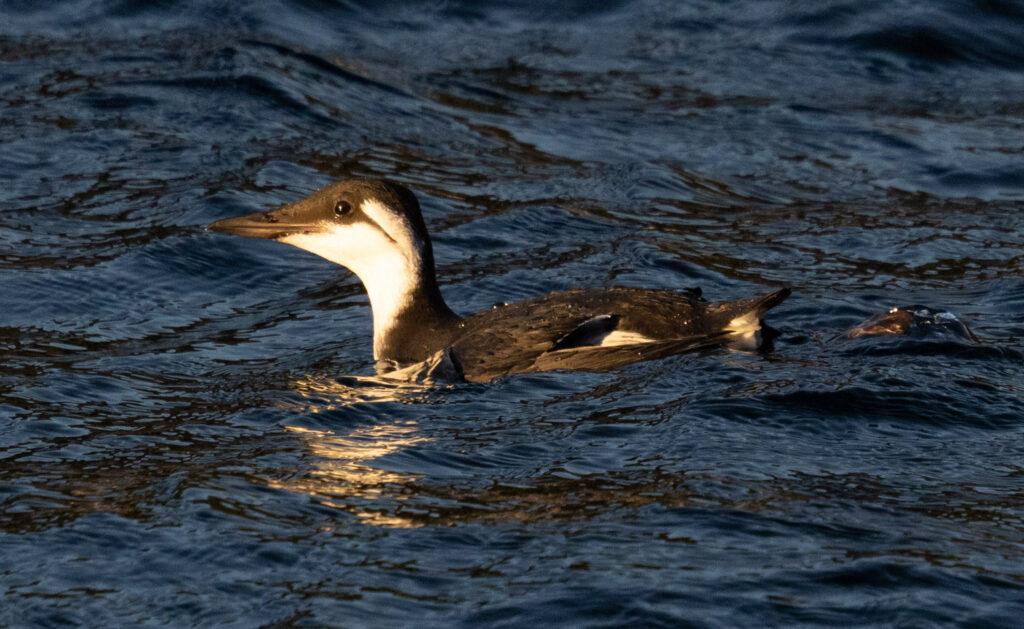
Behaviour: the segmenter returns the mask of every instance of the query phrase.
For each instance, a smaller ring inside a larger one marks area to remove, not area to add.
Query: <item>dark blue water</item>
[[[546,626],[1018,626],[1024,610],[1024,5],[1009,1],[859,2],[436,2],[152,2],[0,3],[0,626]],[[204,232],[206,223],[296,200],[325,183],[350,176],[387,176],[418,191],[432,232],[445,297],[461,313],[574,286],[701,287],[710,299],[740,298],[786,283],[795,294],[771,315],[782,334],[767,354],[710,351],[596,373],[545,373],[427,390],[373,381],[367,298],[349,272],[292,247]],[[957,313],[982,343],[928,337],[836,340],[843,330],[890,307],[918,303]]]

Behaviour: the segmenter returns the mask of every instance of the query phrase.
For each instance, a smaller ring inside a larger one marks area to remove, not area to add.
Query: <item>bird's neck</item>
[[[445,347],[461,319],[446,304],[436,283],[432,262],[409,258],[397,251],[389,251],[378,256],[370,263],[353,270],[359,276],[368,294],[373,314],[373,344],[375,360],[406,363],[423,361],[438,350]]]

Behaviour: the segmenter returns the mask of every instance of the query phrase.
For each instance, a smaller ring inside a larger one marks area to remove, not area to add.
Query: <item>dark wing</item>
[[[472,381],[486,381],[506,374],[527,372],[539,356],[552,349],[558,340],[570,338],[574,331],[596,315],[583,309],[576,309],[563,300],[552,300],[549,296],[498,307],[466,318],[452,346],[453,354],[461,367],[466,379]]]
[[[617,329],[620,317],[616,314],[600,314],[590,318],[580,324],[568,334],[554,342],[549,351],[554,351],[588,346],[599,345],[603,339]]]
[[[462,322],[462,328],[452,347],[454,356],[461,366],[467,380],[484,381],[506,374],[563,368],[558,366],[538,366],[561,364],[566,368],[588,368],[574,366],[566,354],[537,363],[547,353],[594,346],[606,335],[616,330],[638,331],[635,325],[623,325],[624,321],[660,321],[662,334],[655,338],[690,336],[683,330],[705,304],[699,297],[689,293],[635,289],[612,289],[605,291],[567,291],[495,308],[469,317]],[[623,357],[629,356],[628,352],[616,351],[616,355]],[[643,358],[630,357],[622,362],[632,362]]]
[[[541,354],[534,363],[530,371],[544,371],[560,369],[573,370],[599,370],[608,369],[639,361],[659,359],[674,355],[697,351],[721,345],[726,339],[727,334],[723,332],[716,334],[684,337],[676,339],[635,344],[603,347],[596,346],[557,350]]]
[[[552,294],[482,312],[465,319],[451,347],[453,358],[459,363],[467,381],[485,381],[507,374],[559,369],[603,369],[641,360],[654,359],[719,344],[729,339],[724,330],[734,318],[754,312],[760,315],[789,296],[789,289],[782,289],[761,297],[728,302],[709,303],[693,291],[681,292],[662,290],[615,288],[598,291],[570,291]],[[598,346],[602,338],[613,331],[631,332],[657,340],[650,343],[605,347]]]

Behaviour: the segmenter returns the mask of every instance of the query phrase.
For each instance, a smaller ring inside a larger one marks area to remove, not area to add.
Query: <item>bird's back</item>
[[[602,290],[576,290],[551,294],[481,312],[464,319],[451,347],[454,358],[458,361],[467,380],[488,380],[501,375],[553,369],[605,368],[721,343],[731,321],[749,314],[759,318],[764,311],[782,301],[790,293],[786,288],[762,297],[729,302],[709,303],[693,292],[628,288],[613,288]]]

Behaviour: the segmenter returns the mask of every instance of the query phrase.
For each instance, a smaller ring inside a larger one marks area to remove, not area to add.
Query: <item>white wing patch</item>
[[[628,331],[614,330],[602,338],[597,345],[601,347],[605,347],[636,344],[653,342],[655,340],[638,333]]]

